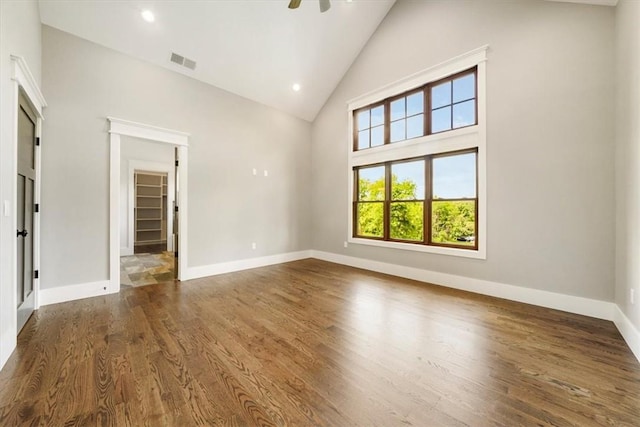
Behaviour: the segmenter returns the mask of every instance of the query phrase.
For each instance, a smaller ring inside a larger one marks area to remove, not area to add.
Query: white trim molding
[[[548,0],[546,1],[555,2],[568,3],[581,4],[601,6],[606,6],[613,7],[617,6],[618,0]]]
[[[615,303],[528,288],[455,275],[376,261],[315,250],[311,252],[313,258],[400,277],[461,290],[549,308],[611,321],[614,319]]]
[[[43,110],[47,105],[46,101],[24,58],[16,55],[9,55],[12,63],[12,72],[11,79],[14,83],[11,92],[6,95],[12,98],[12,110],[3,112],[11,118],[10,140],[6,154],[10,161],[10,169],[3,172],[3,176],[9,177],[12,189],[8,196],[11,208],[11,213],[9,217],[3,217],[0,221],[4,224],[7,220],[11,225],[11,230],[15,232],[17,224],[17,193],[18,119],[17,114],[19,103],[20,91],[23,91],[36,115],[36,137],[42,138],[42,123],[44,119]],[[3,283],[2,287],[7,286],[7,290],[0,290],[0,310],[7,308],[8,316],[0,317],[0,368],[4,365],[16,347],[17,341],[17,294],[16,290],[17,274],[16,262],[17,258],[17,245],[13,234],[11,249],[3,254],[3,268],[5,263],[11,266],[10,283]],[[35,213],[32,232],[33,238],[33,270],[40,270],[40,215]],[[34,203],[40,204],[41,186],[41,146],[35,146],[35,174]],[[38,309],[40,305],[40,280],[34,278],[33,282],[34,300],[34,309]],[[2,321],[8,317],[8,322]]]
[[[486,113],[487,97],[486,82],[488,45],[484,45],[370,92],[349,101],[347,111],[347,180],[348,184],[347,201],[347,222],[346,239],[348,243],[479,259],[487,259],[487,224],[486,137]],[[477,149],[477,250],[421,244],[404,243],[355,237],[353,220],[354,168],[441,153],[457,151],[465,149]],[[477,84],[477,125],[419,137],[358,151],[353,151],[354,119],[354,111],[469,69],[477,68],[476,80]]]
[[[178,204],[179,208],[178,225],[179,234],[178,239],[178,279],[183,281],[187,279],[188,251],[188,144],[189,134],[182,132],[111,117],[107,117],[109,124],[110,146],[110,189],[109,216],[110,220],[109,241],[109,280],[108,293],[117,293],[120,289],[120,264],[119,260],[120,244],[120,198],[121,136],[129,136],[173,145],[178,147],[179,170],[178,184]]]
[[[638,361],[640,362],[640,332],[633,324],[619,307],[616,304],[613,320],[617,328],[628,345]]]
[[[190,134],[183,132],[140,123],[134,122],[113,117],[107,117],[110,124],[109,132],[139,138],[181,146],[188,146],[188,141]]]
[[[44,119],[42,110],[47,106],[46,100],[40,90],[37,83],[30,70],[25,60],[22,56],[10,55],[15,64],[12,79],[18,83],[18,85],[22,87],[36,111],[36,114],[42,119]]]
[[[224,262],[214,264],[189,268],[187,276],[187,279],[194,279],[222,274],[250,269],[288,262],[300,260],[312,257],[312,251],[307,250],[303,251],[293,252],[253,258]]]
[[[482,46],[420,71],[397,81],[393,82],[347,101],[349,110],[354,110],[423,85],[429,82],[438,80],[445,77],[475,66],[486,61],[489,45]]]
[[[49,305],[81,299],[105,295],[110,293],[108,289],[109,285],[108,279],[103,281],[99,281],[87,283],[71,285],[46,289],[42,289],[40,298],[41,306]]]

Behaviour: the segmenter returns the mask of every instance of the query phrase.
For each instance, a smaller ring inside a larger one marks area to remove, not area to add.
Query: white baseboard
[[[103,281],[99,281],[81,284],[71,285],[40,290],[39,297],[40,306],[42,306],[75,300],[85,298],[104,295],[108,294],[109,279]]]
[[[186,280],[216,275],[277,264],[287,262],[310,258],[312,250],[301,251],[254,258],[225,262],[214,264],[189,268],[186,275]]]
[[[311,257],[350,266],[392,275],[466,291],[554,309],[611,321],[614,317],[614,303],[523,287],[449,274],[398,265],[314,250]]]
[[[614,322],[621,334],[639,362],[640,362],[640,332],[626,316],[622,310],[616,305],[615,309]]]

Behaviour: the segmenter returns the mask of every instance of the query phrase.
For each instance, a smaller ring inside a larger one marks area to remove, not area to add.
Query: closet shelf
[[[166,242],[167,219],[166,192],[167,176],[165,173],[160,173],[136,171],[134,175],[135,183],[135,219],[134,223],[135,229],[135,245],[162,243]],[[139,203],[144,205],[153,204],[157,204],[157,206],[138,206]],[[159,200],[159,202],[151,202],[151,200]],[[144,228],[149,226],[154,228]]]

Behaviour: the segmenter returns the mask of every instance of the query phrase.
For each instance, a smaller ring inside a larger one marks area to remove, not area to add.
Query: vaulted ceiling
[[[287,0],[39,0],[42,23],[143,60],[205,82],[260,103],[276,108],[308,121],[313,120],[396,0],[331,0],[331,9],[320,14],[319,0],[302,0],[299,9],[287,9]],[[557,2],[580,3],[614,7],[618,0],[548,0]],[[193,71],[170,61],[172,51],[197,63]],[[147,23],[140,14],[146,10],[151,11],[156,19]],[[299,92],[292,89],[294,84],[301,86]]]
[[[320,14],[318,0],[303,0],[298,10],[287,9],[288,0],[147,1],[124,0],[113,1],[39,0],[42,23],[110,48],[186,75],[309,121],[313,120],[352,63],[396,0],[333,0],[330,11]],[[195,69],[191,70],[170,61],[172,51],[197,62]],[[142,10],[152,11],[155,22],[146,22],[141,15]],[[301,86],[297,93],[291,87],[296,83]]]

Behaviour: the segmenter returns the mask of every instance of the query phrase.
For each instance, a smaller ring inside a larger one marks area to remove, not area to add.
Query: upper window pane
[[[385,124],[384,123],[384,105],[381,105],[371,110],[371,125],[372,127]]]
[[[421,136],[424,134],[424,114],[420,114],[415,116],[409,117],[407,120],[407,139],[409,139]]]
[[[369,130],[364,130],[359,132],[358,137],[358,149],[364,149],[369,148]]]
[[[378,126],[371,129],[371,137],[370,146],[372,147],[379,146],[384,144],[384,127],[382,126]]]
[[[424,96],[423,91],[416,93],[407,97],[407,116],[411,116],[425,112],[424,111]]]
[[[433,111],[432,113],[431,132],[435,133],[451,129],[451,107],[447,106]]]
[[[390,130],[390,141],[391,143],[404,140],[406,139],[405,126],[405,120],[403,119],[391,123]]]
[[[389,120],[394,121],[405,117],[405,98],[401,98],[390,103],[390,109],[391,115]]]
[[[361,130],[366,129],[370,127],[370,110],[364,110],[366,111],[362,111],[357,114],[358,130]]]
[[[475,75],[476,74],[472,73],[459,78],[453,81],[453,101],[454,103],[471,99],[475,99]]]
[[[471,125],[475,124],[476,120],[475,113],[475,100],[470,100],[453,105],[453,128],[457,128]]]
[[[476,153],[466,153],[463,154],[439,157],[435,157],[432,161],[433,185],[433,199],[464,199],[476,197]]]
[[[447,105],[451,105],[451,81],[449,81],[433,87],[431,91],[431,108],[434,109]]]
[[[358,169],[358,201],[380,201],[385,199],[385,166],[377,166],[375,167],[362,168]]]
[[[391,164],[392,184],[392,200],[423,200],[425,197],[425,161],[422,160],[407,162],[397,163]]]

